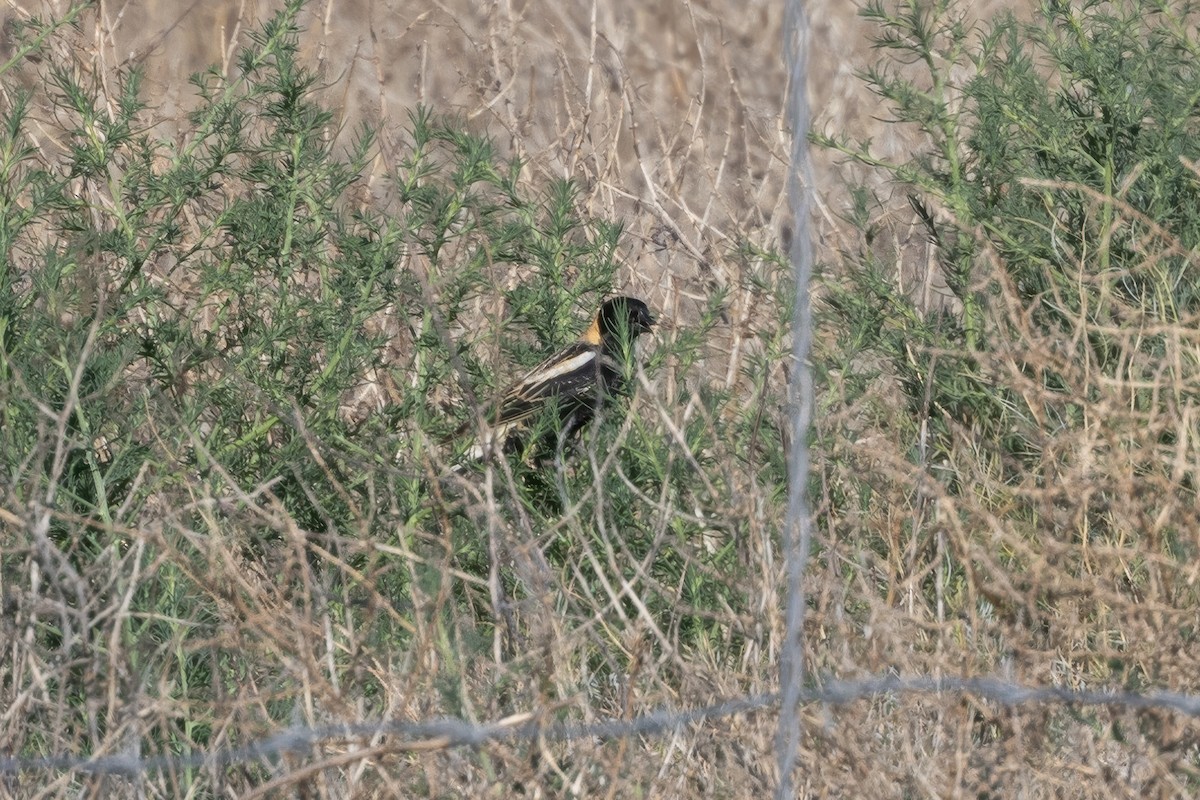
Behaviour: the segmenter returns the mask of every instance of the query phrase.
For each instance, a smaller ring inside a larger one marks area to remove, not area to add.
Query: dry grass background
[[[585,210],[627,222],[620,286],[686,327],[713,290],[728,291],[725,316],[694,373],[666,376],[658,386],[663,404],[680,403],[697,381],[743,391],[747,358],[779,321],[735,252],[741,241],[776,248],[789,218],[784,191],[789,136],[781,111],[785,89],[781,3],[516,2],[326,0],[309,4],[301,47],[328,82],[323,94],[346,132],[360,119],[383,125],[375,179],[361,188],[361,204],[387,204],[407,109],[420,102],[457,115],[526,160],[528,181],[567,176],[580,181]],[[881,384],[870,405],[842,407],[836,386],[823,387],[817,428],[843,436],[835,451],[814,453],[814,470],[825,486],[846,472],[879,473],[880,502],[863,519],[822,519],[808,576],[812,609],[806,633],[806,664],[820,675],[1001,675],[1032,683],[1086,687],[1106,684],[1114,655],[1141,662],[1165,687],[1195,692],[1197,659],[1186,644],[1197,607],[1180,605],[1177,594],[1135,597],[1118,585],[1132,558],[1153,568],[1153,554],[1116,548],[1081,554],[1069,535],[1040,549],[1008,528],[1003,507],[1008,491],[972,455],[966,435],[955,470],[980,486],[980,506],[965,516],[949,513],[956,499],[921,481],[884,412],[890,387]],[[1006,708],[972,697],[880,696],[836,706],[807,706],[797,786],[802,797],[1182,797],[1196,782],[1195,723],[1164,713],[1113,710],[1079,715],[1041,706]],[[665,737],[525,746],[507,742],[414,755],[388,749],[386,737],[273,765],[277,778],[254,796],[363,797],[452,796],[763,797],[774,787],[773,712],[688,727]],[[414,618],[423,647],[404,654],[364,652],[360,677],[385,695],[380,704],[396,719],[423,720],[449,713],[437,698],[452,688],[475,721],[554,710],[506,705],[503,681],[551,684],[540,692],[592,719],[663,705],[694,707],[722,697],[773,691],[781,629],[778,498],[754,496],[753,476],[739,475],[747,505],[725,512],[750,521],[741,546],[759,574],[747,594],[761,599],[753,617],[730,611],[728,627],[749,642],[734,661],[720,645],[654,656],[633,624],[614,633],[634,664],[622,706],[592,705],[571,652],[588,634],[552,620],[549,652],[510,673],[482,655],[447,688],[445,644]],[[228,71],[243,36],[274,8],[268,3],[106,2],[87,14],[76,44],[95,76],[105,80],[132,63],[143,65],[160,136],[170,137],[194,98],[184,76],[213,62]],[[364,699],[325,667],[321,645],[331,636],[318,609],[282,592],[238,556],[211,543],[208,573],[194,578],[223,600],[222,644],[288,667],[304,686],[298,716],[309,723],[363,718]],[[854,4],[820,1],[808,4],[813,30],[810,88],[816,126],[873,138],[883,154],[910,151],[916,139],[882,119],[883,110],[853,74],[876,57]],[[126,696],[130,679],[98,667],[95,705],[121,724],[97,751],[114,752],[142,720],[188,714],[150,688],[171,683],[171,676],[141,676],[144,695]],[[1075,506],[1103,493],[1132,526],[1146,525],[1144,490],[1077,455],[1078,470],[1043,502],[1069,528]],[[0,792],[23,796],[172,796],[177,774],[133,780],[42,773],[0,782]],[[55,702],[51,664],[31,664],[19,645],[20,623],[3,627],[10,675],[29,678],[7,686],[0,754],[18,740],[24,706]],[[895,263],[897,279],[937,302],[939,276],[929,272],[928,243],[913,230],[903,197],[884,215],[886,234],[870,244]],[[846,199],[834,158],[817,154],[817,257],[835,271],[840,253],[859,247],[859,234],[839,221]],[[259,709],[271,691],[251,674],[207,720],[219,744],[267,733]],[[980,568],[956,617],[929,603],[921,587],[948,550]],[[27,612],[38,596],[34,559],[25,573],[4,575],[5,605]],[[258,523],[284,532],[296,551],[279,555],[278,569],[301,571],[303,536],[285,514]],[[129,521],[130,541],[174,557],[153,520]],[[1014,548],[1038,548],[1033,574],[1012,575],[999,560]],[[252,796],[247,779],[217,771],[208,796]],[[63,4],[8,0],[7,18],[61,13]],[[567,596],[563,603],[585,619],[606,606],[602,599]],[[1068,581],[1061,562],[1081,557],[1095,582]],[[1013,360],[1059,352],[1055,343],[1033,340]],[[885,559],[860,543],[869,536],[893,540]],[[1076,441],[1077,454],[1103,451],[1104,424],[1093,441]],[[1197,578],[1162,564],[1166,583],[1192,584]],[[381,406],[387,396],[386,381],[362,402]],[[1096,630],[1095,604],[1103,604],[1110,627]],[[1029,4],[979,3],[981,19],[999,8]],[[783,369],[766,383],[781,398]],[[1153,496],[1170,504],[1169,482]],[[377,613],[399,613],[378,597]],[[979,530],[955,529],[964,517]]]

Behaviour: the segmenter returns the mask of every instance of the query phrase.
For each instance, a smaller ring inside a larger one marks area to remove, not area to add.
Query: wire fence
[[[735,697],[698,708],[684,710],[664,708],[629,719],[610,719],[582,724],[538,722],[534,713],[517,714],[491,723],[477,723],[459,719],[443,719],[418,722],[387,720],[371,723],[336,723],[314,727],[297,725],[242,746],[147,757],[134,752],[88,757],[71,754],[35,757],[0,756],[0,774],[55,771],[133,777],[150,773],[200,767],[223,767],[284,756],[303,757],[317,745],[387,736],[396,738],[382,747],[361,752],[364,759],[382,752],[396,753],[482,746],[497,741],[537,740],[562,742],[585,739],[600,740],[660,735],[688,726],[734,716],[780,710],[780,693]],[[798,703],[837,706],[882,696],[964,694],[1009,707],[1036,703],[1083,707],[1114,707],[1132,710],[1158,709],[1200,719],[1200,696],[1164,691],[1141,693],[1126,691],[1086,690],[1021,684],[997,678],[951,678],[877,676],[854,680],[831,680],[818,687],[802,687],[794,694]]]

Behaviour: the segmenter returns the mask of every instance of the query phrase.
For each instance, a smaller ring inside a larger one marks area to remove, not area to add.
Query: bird
[[[544,409],[554,407],[554,427],[538,439],[539,458],[544,458],[570,441],[588,424],[608,398],[624,393],[623,364],[638,336],[651,330],[657,324],[646,303],[634,297],[616,296],[604,301],[587,329],[578,340],[535,367],[507,389],[488,414],[464,423],[451,438],[460,440],[476,425],[476,434],[462,457],[462,461],[480,461],[498,450],[507,453],[519,452],[524,444],[523,435]]]

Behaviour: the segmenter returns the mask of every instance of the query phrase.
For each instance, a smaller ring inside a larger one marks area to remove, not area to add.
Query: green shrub
[[[25,575],[34,562],[52,578],[24,587],[30,603],[50,594],[62,614],[37,616],[29,646],[39,659],[67,663],[50,681],[62,702],[45,707],[18,749],[22,754],[109,751],[128,710],[96,697],[154,698],[141,745],[147,755],[242,742],[285,725],[305,698],[320,694],[333,712],[350,696],[364,715],[385,712],[390,662],[431,662],[429,716],[472,713],[480,698],[495,704],[536,683],[551,638],[579,628],[583,686],[607,696],[629,657],[622,628],[656,627],[655,650],[715,643],[732,659],[750,634],[729,624],[730,612],[748,603],[739,578],[748,567],[728,511],[747,469],[776,495],[784,482],[774,364],[786,353],[786,318],[768,331],[752,377],[759,402],[745,410],[731,393],[701,391],[698,408],[669,436],[662,421],[680,416],[637,390],[641,414],[609,414],[589,430],[568,464],[539,468],[515,459],[462,475],[451,473],[448,435],[522,371],[578,336],[602,298],[615,289],[623,226],[582,214],[578,186],[565,179],[535,185],[491,140],[430,109],[416,109],[386,186],[374,196],[364,184],[377,149],[371,129],[344,136],[298,55],[300,2],[290,2],[242,51],[231,79],[214,69],[193,77],[198,103],[178,141],[163,139],[136,71],[125,74],[113,100],[60,49],[22,67],[49,72],[41,90],[19,96],[0,127],[0,507],[26,510],[30,539],[0,553],[5,575]],[[691,382],[706,337],[721,321],[723,296],[715,295],[696,326],[677,325],[643,356],[650,379],[671,368]],[[747,246],[739,256],[756,269],[765,301],[786,309],[788,271],[777,255]],[[37,148],[30,130],[47,110],[64,126],[58,152]],[[26,30],[31,48],[54,42],[54,26]],[[496,677],[481,675],[480,658],[495,656]],[[196,770],[178,779],[180,792],[202,778]],[[5,681],[24,686],[31,676],[13,673]]]
[[[998,619],[1028,631],[1028,641],[1002,637],[1003,646],[1062,653],[1067,638],[1058,621],[1078,612],[1096,629],[1126,630],[1135,623],[1112,605],[1152,595],[1168,607],[1190,608],[1197,598],[1185,575],[1195,557],[1196,489],[1194,470],[1180,469],[1198,373],[1193,340],[1200,282],[1194,252],[1200,241],[1200,197],[1195,18],[1189,3],[1123,2],[1045,3],[1030,23],[1005,15],[979,30],[966,24],[955,2],[900,3],[895,13],[875,3],[863,13],[878,24],[882,62],[863,76],[906,130],[919,133],[926,144],[906,160],[885,163],[868,144],[823,135],[814,138],[857,162],[878,168],[907,193],[932,254],[929,284],[944,287],[932,304],[896,280],[897,265],[884,262],[876,237],[884,236],[871,190],[859,187],[851,221],[863,234],[861,250],[847,254],[848,271],[825,280],[823,319],[843,335],[824,361],[828,405],[876,410],[823,434],[820,445],[854,463],[830,489],[835,519],[901,533],[869,540],[871,550],[901,579],[920,574],[921,597],[929,613],[965,615],[990,629]],[[1132,655],[1100,665],[1085,654],[1078,668],[1139,683],[1145,665]],[[872,454],[841,442],[867,429],[882,433]],[[1079,591],[1102,585],[1110,600],[1076,608]],[[900,413],[892,414],[878,401],[897,402],[883,386],[896,386]],[[884,440],[898,457],[879,457]]]

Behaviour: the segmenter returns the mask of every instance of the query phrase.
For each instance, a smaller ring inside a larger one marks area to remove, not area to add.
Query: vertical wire
[[[784,53],[789,79],[787,112],[792,133],[791,166],[787,185],[792,214],[793,233],[789,254],[795,278],[795,304],[793,312],[793,368],[788,390],[792,434],[789,461],[788,509],[783,534],[783,546],[786,563],[785,639],[780,654],[780,713],[776,741],[776,751],[779,779],[775,798],[788,800],[793,797],[792,777],[800,743],[799,705],[804,683],[804,646],[803,631],[806,603],[803,579],[811,541],[811,527],[806,492],[809,465],[807,438],[813,403],[812,373],[808,363],[812,334],[809,284],[814,264],[810,230],[812,177],[807,138],[810,122],[807,89],[808,24],[803,0],[789,0],[784,29]]]

